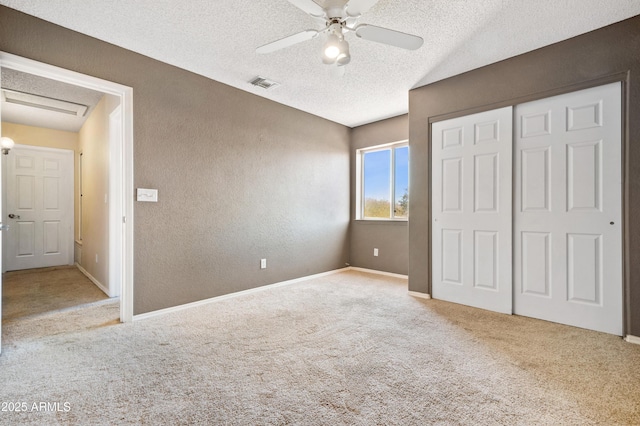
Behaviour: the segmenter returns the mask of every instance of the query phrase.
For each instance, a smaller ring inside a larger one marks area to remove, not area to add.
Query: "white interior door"
[[[432,297],[504,313],[512,313],[512,106],[496,110],[434,123],[432,129]]]
[[[73,264],[73,171],[74,167],[73,151],[16,145],[7,157],[5,223],[10,224],[10,229],[4,233],[5,243],[5,267],[7,271]]]
[[[622,194],[621,149],[621,83],[607,85],[516,106],[514,242],[514,313],[614,334],[622,335],[622,257],[621,198]]]

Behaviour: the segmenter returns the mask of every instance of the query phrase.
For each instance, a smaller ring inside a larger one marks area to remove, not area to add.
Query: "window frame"
[[[410,175],[410,149],[408,140],[402,140],[369,147],[361,148],[356,150],[356,181],[355,214],[355,220],[364,221],[403,222],[408,222],[408,215],[403,217],[395,217],[395,190],[396,168],[395,157],[396,159],[395,148],[407,147],[409,152],[408,165],[409,168],[408,175]],[[364,158],[365,154],[382,151],[390,150],[390,178],[389,176],[390,189],[389,193],[390,197],[390,218],[365,217],[364,214]],[[408,189],[410,189],[410,176],[407,176],[408,180]]]

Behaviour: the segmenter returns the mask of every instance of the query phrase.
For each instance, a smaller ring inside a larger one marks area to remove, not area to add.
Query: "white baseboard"
[[[640,337],[635,336],[631,335],[625,335],[627,336],[623,339],[628,342],[630,342],[628,343],[639,344],[640,346]]]
[[[111,297],[107,288],[94,277],[79,264],[75,263],[76,267],[90,280],[102,291],[109,297]]]
[[[408,291],[408,294],[411,296],[418,298],[427,299],[431,299],[431,298],[430,294],[413,291]]]
[[[408,275],[405,275],[393,273],[382,271],[364,268],[349,266],[351,267],[349,267],[345,269],[356,271],[375,274],[387,276],[404,279],[408,279]]]
[[[345,268],[334,270],[290,280],[280,282],[251,289],[214,297],[198,301],[158,310],[132,316],[134,321],[141,320],[183,310],[216,302],[244,295],[260,292],[269,289],[286,286],[312,279],[330,275],[349,270],[349,267]]]

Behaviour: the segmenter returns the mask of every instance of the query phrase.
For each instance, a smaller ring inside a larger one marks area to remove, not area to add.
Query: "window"
[[[409,186],[409,148],[406,141],[358,150],[357,155],[358,191],[356,205],[357,219],[369,219],[406,220],[408,216]]]

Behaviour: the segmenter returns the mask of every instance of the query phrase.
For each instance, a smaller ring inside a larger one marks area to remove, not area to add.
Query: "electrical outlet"
[[[374,248],[374,252],[373,254],[374,256],[378,256],[379,253],[378,248]]]
[[[260,268],[262,269],[266,269],[267,267],[267,259],[261,259],[260,264]]]

